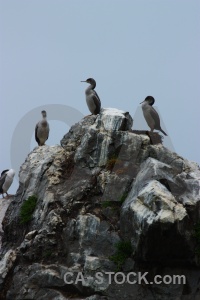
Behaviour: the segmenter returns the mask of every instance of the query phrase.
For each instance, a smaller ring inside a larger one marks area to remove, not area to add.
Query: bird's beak
[[[87,82],[85,81],[79,81],[82,82]]]
[[[140,103],[141,105],[145,100]]]

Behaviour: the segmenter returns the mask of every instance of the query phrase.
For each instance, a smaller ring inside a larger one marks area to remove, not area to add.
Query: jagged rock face
[[[1,238],[3,233],[2,226],[2,222],[5,215],[5,213],[11,201],[11,198],[7,199],[1,199],[0,202],[0,249],[1,247]]]
[[[200,173],[198,166],[184,159],[160,145],[151,145],[148,135],[136,134],[131,131],[132,119],[129,114],[115,109],[103,109],[99,116],[88,116],[73,126],[61,141],[61,146],[44,146],[35,148],[28,156],[20,171],[20,185],[16,196],[7,210],[3,223],[4,232],[0,268],[1,272],[0,283],[0,299],[86,299],[90,300],[107,299],[163,299],[181,299],[182,295],[198,296],[198,280],[200,276],[196,251],[196,240],[194,236],[194,225],[198,222],[200,213],[199,205],[200,201],[199,191]],[[187,278],[187,288],[183,285],[153,285],[116,284],[113,279],[109,282],[108,272],[116,272],[116,265],[110,258],[116,251],[116,243],[123,241],[131,241],[132,253],[122,264],[123,273],[149,271],[149,278],[156,274],[185,274]],[[32,195],[37,196],[37,203],[31,219],[27,224],[20,224],[20,213],[23,203]],[[64,280],[66,272],[70,272],[73,282],[67,285]],[[95,281],[95,273],[102,272],[101,285]],[[84,273],[85,281],[75,281],[78,272]]]
[[[158,161],[153,158],[149,158],[141,164],[140,169],[128,195],[127,199],[123,205],[121,213],[121,230],[123,234],[131,239],[136,252],[137,258],[146,261],[164,261],[172,265],[176,262],[185,264],[186,262],[191,263],[195,261],[194,242],[194,238],[193,234],[194,224],[198,222],[199,218],[199,202],[200,198],[199,191],[199,185],[200,173],[198,167],[192,163],[172,156],[172,161],[171,165]],[[191,190],[191,179],[193,187]],[[162,146],[156,146],[158,149]]]

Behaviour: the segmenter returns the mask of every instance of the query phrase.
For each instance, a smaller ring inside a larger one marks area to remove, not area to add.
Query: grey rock
[[[105,108],[107,109],[102,109],[100,114],[99,115],[96,120],[97,128],[100,128],[101,130],[112,131],[125,131],[131,129],[133,122],[132,118],[128,112],[125,112],[117,109],[111,108]]]
[[[195,256],[192,249],[193,245],[193,233],[190,222],[188,222],[191,217],[191,210],[193,213],[193,224],[199,221],[194,208],[199,201],[199,183],[198,179],[200,174],[197,166],[194,166],[196,172],[191,172],[191,163],[184,161],[181,173],[178,168],[174,168],[167,164],[149,157],[141,166],[127,198],[122,208],[121,215],[121,232],[131,240],[136,255],[146,261],[166,259],[168,261],[183,259],[195,260]],[[178,246],[172,248],[168,246],[178,242]],[[159,239],[156,249],[154,243],[156,238]],[[188,173],[184,172],[187,167]],[[190,209],[188,212],[188,205],[190,205]],[[185,178],[189,176],[189,181]],[[193,188],[191,191],[191,181]]]
[[[11,202],[13,198],[13,197],[8,198],[10,199],[1,199],[0,202],[0,249],[1,247],[1,236],[3,235],[2,222],[4,218],[6,211]]]
[[[123,265],[123,271],[126,272],[131,272],[134,268],[135,263],[134,260],[129,257],[129,259],[128,257]]]
[[[19,176],[20,184],[16,196],[12,198],[4,217],[0,269],[0,299],[47,299],[62,300],[66,299],[109,300],[114,299],[125,300],[165,300],[194,299],[199,297],[200,268],[197,252],[199,245],[194,233],[200,218],[200,195],[199,191],[200,171],[198,166],[166,148],[161,144],[153,145],[148,135],[131,132],[133,120],[129,114],[115,109],[103,109],[98,116],[88,116],[73,126],[61,141],[61,145],[37,147],[29,154],[21,167]],[[126,281],[118,285],[115,279],[127,276],[130,272],[141,273],[148,272],[149,281],[157,274],[165,275],[182,274],[188,279],[186,285],[182,284],[159,285],[154,284],[131,284]],[[22,205],[32,194],[37,197],[36,206],[29,222],[21,225],[20,214]],[[125,241],[131,242],[133,252],[126,255],[126,248],[122,254],[117,249]],[[117,266],[111,258],[122,259],[120,272],[124,274],[115,275]],[[96,273],[101,272],[101,282],[97,282]],[[72,282],[66,284],[65,279]]]
[[[14,251],[10,249],[10,250],[7,251],[0,262],[0,291],[2,288],[4,280],[8,274],[10,270],[13,266],[17,256],[16,253],[16,251]]]
[[[90,296],[84,299],[87,300],[105,300],[108,298],[103,296],[97,295],[94,295]]]

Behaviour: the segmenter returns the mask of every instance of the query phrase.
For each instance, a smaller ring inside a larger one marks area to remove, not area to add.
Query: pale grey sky
[[[10,158],[13,135],[17,126],[22,119],[33,110],[38,112],[30,122],[34,124],[40,119],[40,106],[44,107],[51,104],[60,104],[70,106],[84,115],[89,114],[85,99],[84,91],[87,85],[79,82],[93,76],[97,82],[96,90],[100,97],[103,107],[113,107],[128,111],[134,117],[136,110],[139,117],[139,103],[148,95],[154,96],[163,124],[169,136],[165,141],[171,141],[177,153],[186,158],[200,163],[199,152],[199,146],[200,52],[200,0],[137,0],[41,0],[12,0],[6,1],[0,0],[0,82],[1,116],[0,120],[1,150],[0,170],[12,167]],[[57,144],[69,128],[67,119],[66,124],[60,121],[50,121],[51,133],[47,145]],[[144,120],[135,116],[134,129],[149,129]],[[33,138],[30,142],[30,151],[36,144]],[[20,145],[22,150],[24,142],[22,131]],[[11,191],[17,187],[16,182]]]

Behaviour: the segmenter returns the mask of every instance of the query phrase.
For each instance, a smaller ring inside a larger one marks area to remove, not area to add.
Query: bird
[[[99,97],[94,89],[95,89],[96,85],[96,81],[92,78],[88,78],[86,81],[82,81],[80,82],[85,82],[90,84],[85,91],[86,97],[86,101],[89,109],[92,115],[96,115],[100,113],[101,107],[101,102]]]
[[[161,131],[166,137],[167,135],[162,129],[160,125],[160,119],[158,114],[156,110],[152,107],[155,101],[154,97],[150,96],[147,96],[144,101],[141,102],[142,106],[143,114],[146,121],[152,132],[153,132],[154,129]]]
[[[5,192],[7,196],[8,199],[10,195],[7,192],[11,185],[13,181],[15,174],[15,170],[13,169],[5,169],[7,170],[2,171],[0,179],[0,194],[2,194],[3,196],[3,198],[5,198],[4,195]]]
[[[48,123],[46,118],[47,116],[47,114],[45,110],[44,109],[41,113],[43,117],[43,119],[36,124],[35,131],[35,139],[39,146],[41,146],[45,145],[45,143],[49,136],[49,131],[50,131],[49,127],[49,123]]]

